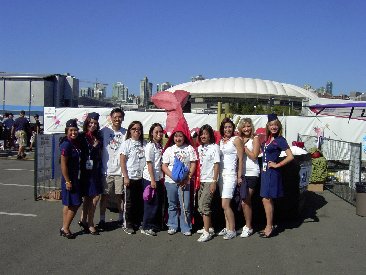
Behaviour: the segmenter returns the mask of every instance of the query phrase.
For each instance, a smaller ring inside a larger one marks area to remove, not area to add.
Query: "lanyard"
[[[73,148],[77,153],[79,161],[80,159],[80,157],[81,149],[78,149],[75,145],[71,143],[73,147]]]
[[[89,161],[91,158],[91,152],[93,148],[93,145],[90,144],[88,139],[85,137],[86,142],[87,144],[88,152],[89,152],[88,157]]]

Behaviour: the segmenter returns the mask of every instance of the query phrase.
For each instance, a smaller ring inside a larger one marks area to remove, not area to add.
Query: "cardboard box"
[[[308,189],[308,191],[317,192],[323,192],[324,190],[324,184],[322,183],[309,183],[307,191]]]

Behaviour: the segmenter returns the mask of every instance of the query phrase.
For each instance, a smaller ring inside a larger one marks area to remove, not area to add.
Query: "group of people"
[[[35,122],[31,125],[28,120],[25,116],[25,111],[21,110],[19,114],[19,117],[14,120],[14,115],[11,113],[5,113],[3,120],[1,124],[1,139],[4,140],[4,149],[15,149],[17,144],[18,149],[17,160],[24,159],[26,156],[25,149],[29,142],[29,150],[32,152],[35,140],[35,136],[41,132],[41,124],[39,120],[39,115],[37,114],[33,115]]]
[[[139,121],[132,121],[126,130],[122,125],[125,115],[123,109],[115,108],[110,114],[112,124],[99,130],[98,113],[89,113],[83,125],[83,130],[80,134],[76,119],[67,121],[65,131],[65,136],[60,142],[62,180],[63,224],[59,234],[70,239],[76,237],[70,230],[70,225],[81,204],[83,205],[79,224],[86,233],[96,235],[106,227],[106,207],[112,195],[116,198],[119,215],[118,221],[127,234],[135,234],[139,229],[144,235],[155,236],[166,225],[168,234],[173,235],[179,232],[186,236],[192,236],[192,193],[198,189],[198,211],[202,216],[204,227],[196,232],[201,234],[198,241],[203,242],[211,240],[215,234],[212,224],[212,201],[217,188],[221,197],[221,204],[225,218],[225,227],[217,234],[227,240],[237,237],[234,212],[231,207],[235,189],[239,187],[242,207],[245,220],[245,225],[240,236],[247,237],[253,234],[251,199],[255,189],[260,185],[260,192],[265,210],[267,223],[265,228],[259,233],[262,238],[272,237],[275,229],[273,222],[273,199],[283,196],[283,191],[280,167],[284,166],[294,158],[282,132],[282,125],[275,114],[268,115],[268,122],[266,126],[266,140],[262,145],[257,137],[251,118],[240,119],[237,129],[239,134],[235,134],[235,124],[228,118],[223,119],[220,126],[220,140],[216,139],[214,131],[210,125],[204,125],[198,130],[197,141],[192,137],[186,121],[182,116],[163,147],[162,141],[164,133],[162,125],[154,122],[149,129],[148,141],[143,140],[143,124]],[[100,199],[100,220],[97,227],[94,223],[94,213]],[[262,165],[259,168],[258,155],[263,152]],[[286,157],[280,161],[279,155],[282,151],[286,151]]]

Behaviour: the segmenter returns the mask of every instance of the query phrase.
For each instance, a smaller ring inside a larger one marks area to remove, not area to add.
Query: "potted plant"
[[[320,150],[315,147],[312,148],[308,150],[311,155],[312,161],[312,171],[310,179],[310,182],[308,186],[308,190],[311,191],[318,192],[322,192],[324,189],[324,184],[327,177],[327,161]]]

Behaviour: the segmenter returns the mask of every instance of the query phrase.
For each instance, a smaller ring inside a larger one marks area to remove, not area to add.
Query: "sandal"
[[[89,226],[88,231],[91,235],[99,235],[98,229],[97,231],[95,227],[90,227]]]
[[[266,234],[264,230],[263,230],[259,232],[259,236],[262,238],[269,238],[273,237],[275,232],[276,226],[272,226],[271,230],[269,234]]]
[[[68,239],[75,239],[75,235],[70,232],[65,232],[64,229],[61,228],[59,232],[60,234],[60,236],[65,237]]]

